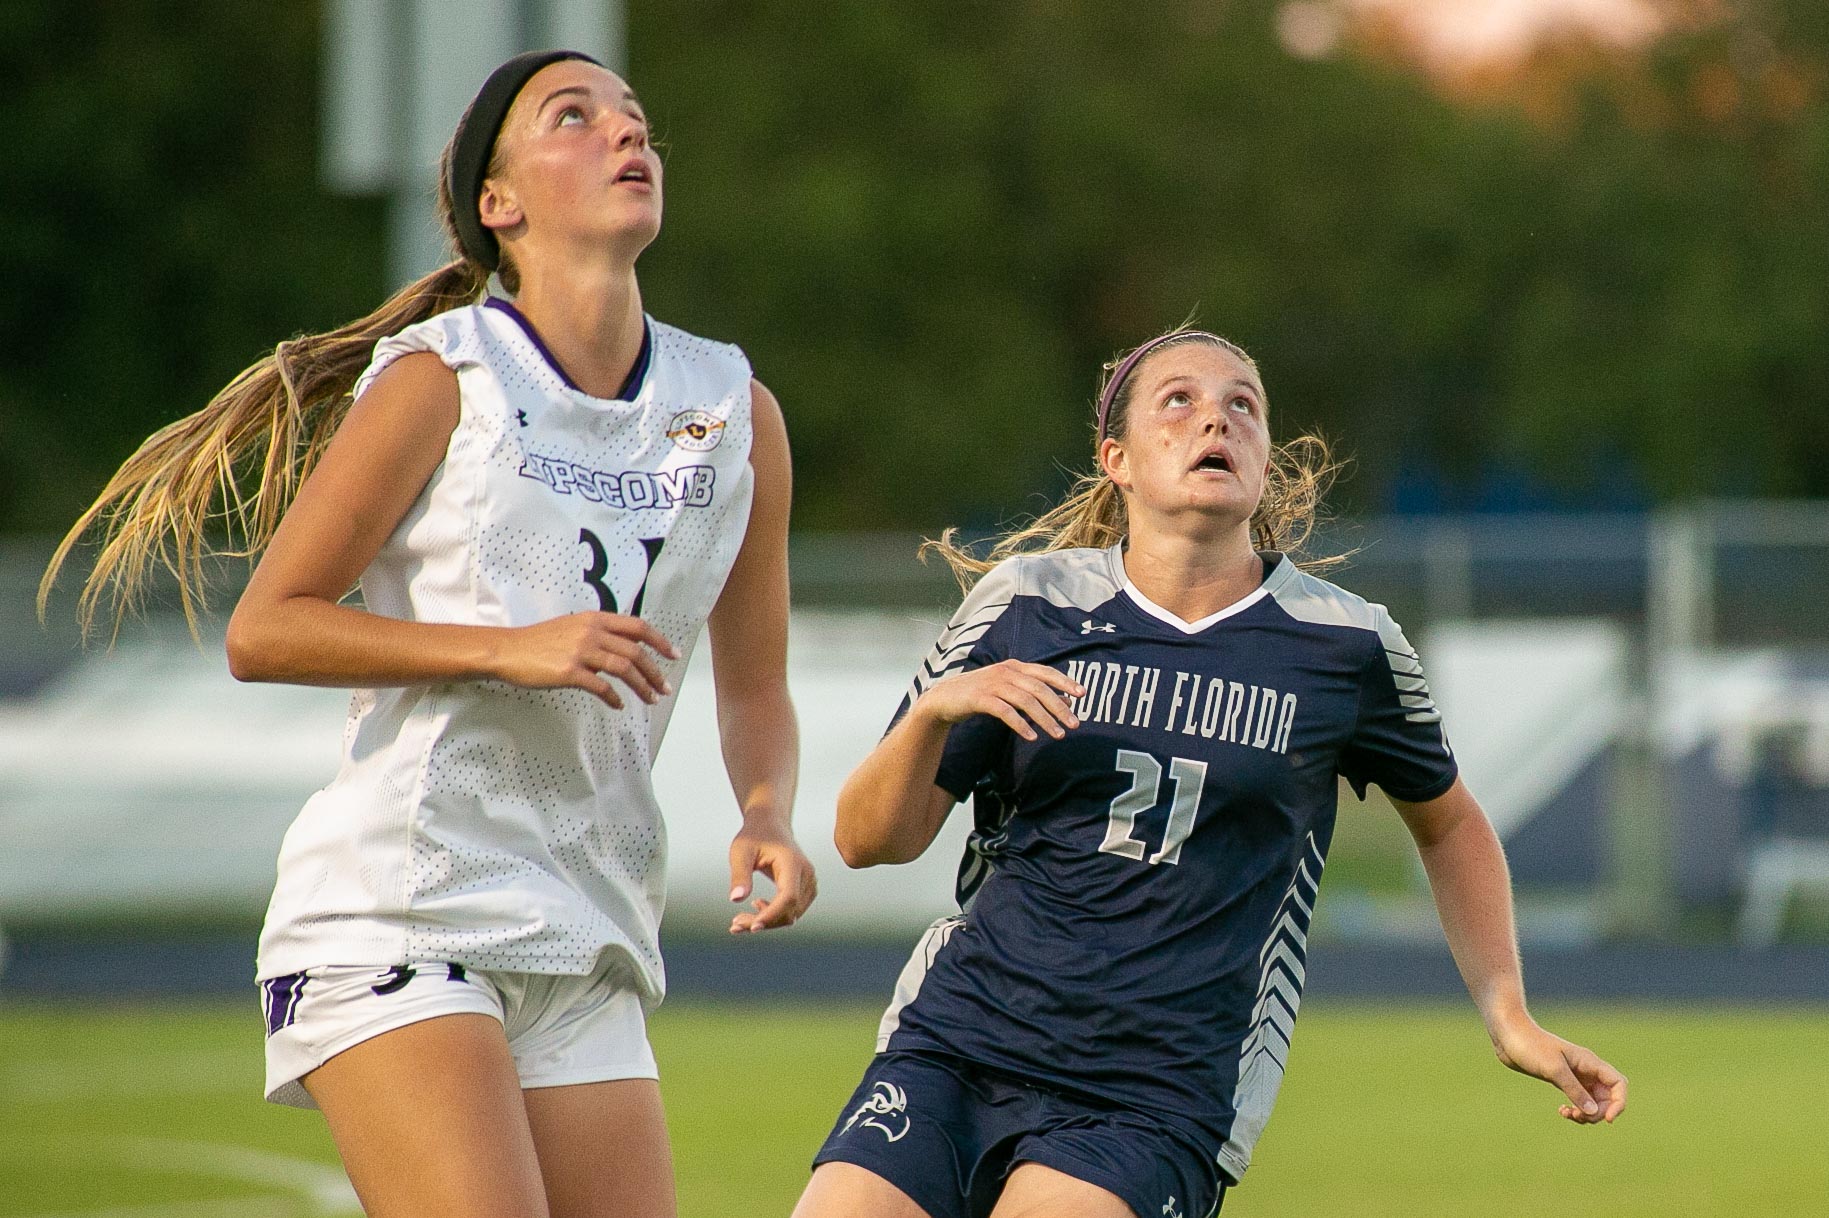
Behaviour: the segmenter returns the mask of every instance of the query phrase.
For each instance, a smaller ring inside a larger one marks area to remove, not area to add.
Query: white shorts
[[[266,1019],[266,1099],[301,1108],[317,1107],[298,1080],[336,1055],[378,1034],[437,1016],[474,1012],[496,1018],[503,1026],[523,1089],[635,1078],[658,1078],[657,1066],[646,1036],[643,1001],[625,964],[611,957],[589,975],[556,975],[468,969],[460,965],[422,961],[391,967],[325,966],[258,982]]]

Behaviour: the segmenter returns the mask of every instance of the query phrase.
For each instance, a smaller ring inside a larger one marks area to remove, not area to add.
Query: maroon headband
[[[1206,339],[1228,349],[1235,349],[1231,343],[1217,335],[1202,330],[1179,330],[1158,337],[1143,344],[1122,361],[1108,382],[1099,402],[1097,413],[1097,439],[1102,442],[1107,436],[1110,409],[1123,382],[1146,355],[1161,346],[1172,341],[1189,338]]]

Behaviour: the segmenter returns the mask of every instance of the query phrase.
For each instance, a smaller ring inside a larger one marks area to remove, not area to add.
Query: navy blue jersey
[[[1086,687],[1073,706],[1082,723],[1059,740],[1024,741],[992,716],[977,716],[952,728],[935,781],[957,798],[972,798],[976,823],[959,874],[961,914],[936,924],[915,950],[882,1023],[878,1049],[942,1051],[1059,1088],[1175,1115],[1198,1127],[1233,1180],[1242,1175],[1280,1084],[1304,979],[1306,936],[1335,819],[1339,775],[1361,793],[1374,782],[1397,800],[1422,801],[1446,792],[1458,772],[1415,653],[1387,612],[1269,553],[1263,585],[1234,606],[1191,624],[1150,603],[1124,576],[1121,548],[1064,550],[1008,560],[980,579],[924,664],[898,715],[935,679],[1012,658],[1056,667]]]

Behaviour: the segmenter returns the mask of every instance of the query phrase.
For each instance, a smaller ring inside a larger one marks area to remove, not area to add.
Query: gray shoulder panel
[[[1384,605],[1370,602],[1329,582],[1290,567],[1291,576],[1278,580],[1271,591],[1279,606],[1300,621],[1376,632],[1408,722],[1439,723],[1440,716],[1429,689],[1419,656]]]
[[[1121,588],[1113,550],[1085,548],[1011,557],[984,574],[973,586],[926,657],[907,694],[911,702],[935,682],[963,668],[977,642],[983,638],[1019,595],[1039,596],[1058,606],[1091,610],[1111,599]]]
[[[1105,604],[1121,591],[1123,583],[1114,548],[1072,548],[1028,556],[1015,560],[1024,564],[1023,592],[1042,597],[1055,606],[1091,610]]]
[[[1382,608],[1325,580],[1302,571],[1285,558],[1286,577],[1271,580],[1270,593],[1280,607],[1297,621],[1369,630],[1380,630],[1379,619],[1390,620]]]
[[[962,669],[975,646],[1002,616],[1021,589],[1022,558],[1012,558],[1001,563],[985,574],[973,585],[924,660],[909,689],[904,704],[908,705],[936,681]]]
[[[993,607],[1007,606],[1022,589],[1022,557],[1015,557],[1003,561],[981,576],[966,594],[960,608],[952,618],[955,623],[981,616],[981,611]]]

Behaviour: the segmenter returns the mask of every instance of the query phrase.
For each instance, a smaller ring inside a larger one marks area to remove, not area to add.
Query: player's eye
[[[565,106],[556,116],[556,126],[576,125],[584,123],[587,117],[582,108],[575,106]]]
[[[1176,391],[1168,396],[1164,402],[1164,407],[1187,407],[1193,405],[1190,397],[1185,391]]]
[[[1241,395],[1232,399],[1230,405],[1232,409],[1248,414],[1252,412],[1254,408],[1254,404],[1250,398]]]

